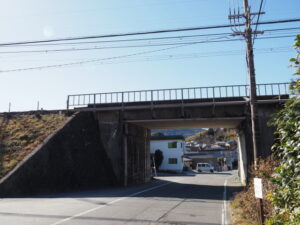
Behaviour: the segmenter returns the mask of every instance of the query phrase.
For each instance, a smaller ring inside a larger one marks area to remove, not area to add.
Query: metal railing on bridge
[[[230,85],[228,86],[200,87],[184,88],[166,89],[146,90],[132,91],[116,92],[102,93],[80,94],[68,95],[67,102],[67,110],[71,107],[85,107],[91,105],[105,104],[122,103],[145,102],[154,102],[161,101],[182,100],[209,99],[237,97],[249,97],[249,85]],[[270,83],[266,84],[257,84],[257,96],[276,96],[289,95],[289,83]]]

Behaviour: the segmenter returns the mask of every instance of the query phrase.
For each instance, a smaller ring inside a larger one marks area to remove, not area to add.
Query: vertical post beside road
[[[263,203],[263,186],[262,179],[260,178],[254,178],[254,191],[255,197],[257,200],[258,218],[259,225],[263,225],[264,223]]]

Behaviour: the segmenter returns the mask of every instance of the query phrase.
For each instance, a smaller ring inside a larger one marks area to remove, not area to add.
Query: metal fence
[[[249,85],[230,85],[228,86],[200,87],[185,88],[167,89],[147,90],[116,92],[102,93],[82,94],[68,95],[67,102],[67,110],[71,107],[84,107],[89,105],[104,104],[121,103],[144,102],[171,101],[169,100],[183,100],[206,99],[226,98],[235,97],[249,97]],[[274,96],[289,95],[289,83],[270,83],[266,84],[257,84],[257,96]]]

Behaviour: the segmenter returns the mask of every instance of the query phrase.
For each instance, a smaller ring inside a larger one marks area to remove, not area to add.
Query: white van
[[[210,172],[214,172],[214,168],[211,164],[207,163],[197,163],[197,167],[196,168],[198,172],[208,171]]]

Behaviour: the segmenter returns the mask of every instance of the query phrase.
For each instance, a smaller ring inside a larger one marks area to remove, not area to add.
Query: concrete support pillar
[[[150,181],[151,177],[151,168],[150,151],[150,143],[151,131],[148,129],[147,129],[145,137],[145,144],[144,142],[145,146],[144,148],[145,150],[145,172],[144,176],[145,182],[146,182]]]
[[[128,125],[126,122],[123,127],[123,150],[124,166],[124,183],[123,183],[125,187],[127,186],[128,182],[128,143],[127,139],[128,133]]]
[[[242,184],[245,185],[246,185],[248,173],[247,170],[248,169],[247,164],[247,156],[246,145],[245,136],[244,132],[240,131],[238,133],[238,143],[239,161],[239,174],[241,181]]]

